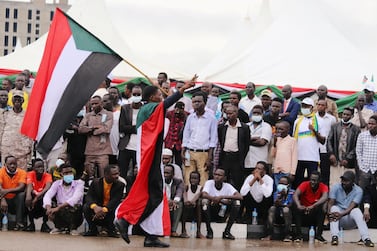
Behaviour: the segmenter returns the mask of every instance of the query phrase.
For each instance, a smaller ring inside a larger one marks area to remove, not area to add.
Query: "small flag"
[[[112,70],[123,59],[101,41],[62,11],[57,9],[51,24],[42,59],[34,85],[33,90],[21,129],[21,133],[29,137],[38,141],[37,149],[42,155],[46,156],[66,129],[94,92],[101,83]]]

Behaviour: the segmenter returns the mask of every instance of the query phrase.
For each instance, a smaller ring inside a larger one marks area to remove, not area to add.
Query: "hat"
[[[344,172],[342,176],[339,178],[350,181],[355,181],[355,176],[354,172],[350,171],[345,171],[347,172]]]
[[[58,160],[57,158],[56,165],[58,168],[63,164],[65,164],[65,161],[59,158]]]
[[[267,96],[271,98],[272,98],[272,93],[269,89],[265,89],[261,92],[261,96],[260,94],[261,98],[263,96]]]
[[[301,103],[303,104],[310,105],[313,107],[314,107],[314,103],[313,99],[306,97],[308,98],[304,98]]]
[[[166,148],[164,148],[162,152],[162,155],[173,156],[173,154],[171,150]]]
[[[368,83],[364,85],[364,90],[363,88],[364,92],[366,90],[370,92],[374,92],[375,91],[375,87],[372,83]]]
[[[15,90],[14,92],[13,90],[13,97],[18,96],[18,97],[22,97],[23,99],[24,95],[23,97],[23,92],[19,90]]]

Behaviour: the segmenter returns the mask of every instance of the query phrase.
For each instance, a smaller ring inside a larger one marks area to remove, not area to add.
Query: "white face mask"
[[[252,115],[252,121],[258,123],[262,121],[262,116],[260,115]]]
[[[142,99],[142,97],[140,96],[134,96],[130,97],[131,102],[134,103],[140,103]]]
[[[227,114],[225,113],[223,113],[222,117],[225,119],[227,119]]]
[[[341,122],[346,125],[347,125],[351,123],[350,121],[344,121],[343,117],[341,120]]]
[[[311,109],[309,108],[301,108],[301,111],[302,115],[306,116],[307,115],[311,114]]]

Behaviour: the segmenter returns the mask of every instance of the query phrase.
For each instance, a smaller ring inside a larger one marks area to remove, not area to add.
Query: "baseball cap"
[[[355,176],[354,172],[350,171],[345,171],[347,172],[344,172],[342,176],[339,178],[350,181],[355,181]]]
[[[304,98],[301,103],[303,104],[310,105],[314,107],[314,103],[313,99],[312,99],[308,97],[306,98]]]
[[[271,98],[272,98],[272,93],[269,89],[265,89],[261,92],[261,96],[260,94],[261,98],[263,96],[267,96]]]
[[[366,90],[370,92],[374,92],[375,90],[375,86],[371,83],[366,83],[364,86],[364,90],[363,88],[364,92]]]
[[[22,97],[23,99],[23,92],[19,90],[15,90],[14,92],[13,90],[13,97],[18,96],[18,97]]]

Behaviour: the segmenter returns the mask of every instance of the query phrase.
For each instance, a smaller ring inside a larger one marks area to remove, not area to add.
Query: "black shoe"
[[[115,225],[118,229],[124,241],[126,241],[129,245],[130,241],[128,235],[128,228],[130,224],[125,220],[122,218],[115,221]],[[144,244],[145,246],[145,243]]]
[[[229,232],[231,231],[226,231],[224,232],[223,233],[223,234],[222,238],[224,239],[235,240],[235,237]]]
[[[107,236],[113,238],[119,238],[119,236],[115,230],[108,230],[107,232]]]
[[[146,237],[144,241],[144,247],[152,247],[167,248],[171,245],[168,244],[163,242],[157,238],[154,239]]]
[[[368,247],[374,247],[374,243],[368,238],[364,240],[364,245]]]
[[[50,233],[52,229],[46,224],[48,223],[43,223],[41,227],[40,231],[44,233]]]
[[[325,240],[324,238],[321,234],[320,236],[315,236],[315,241],[319,242],[320,243],[326,244],[327,242],[326,238]]]
[[[33,224],[31,224],[29,225],[23,229],[23,231],[28,232],[35,232],[35,225]]]
[[[85,232],[82,234],[82,236],[87,237],[97,236],[98,235],[98,231],[96,230],[89,230]]]
[[[213,231],[210,227],[209,231],[208,229],[207,232],[206,238],[209,239],[213,239]]]
[[[337,246],[339,244],[338,240],[338,236],[333,236],[332,238],[331,245]]]

